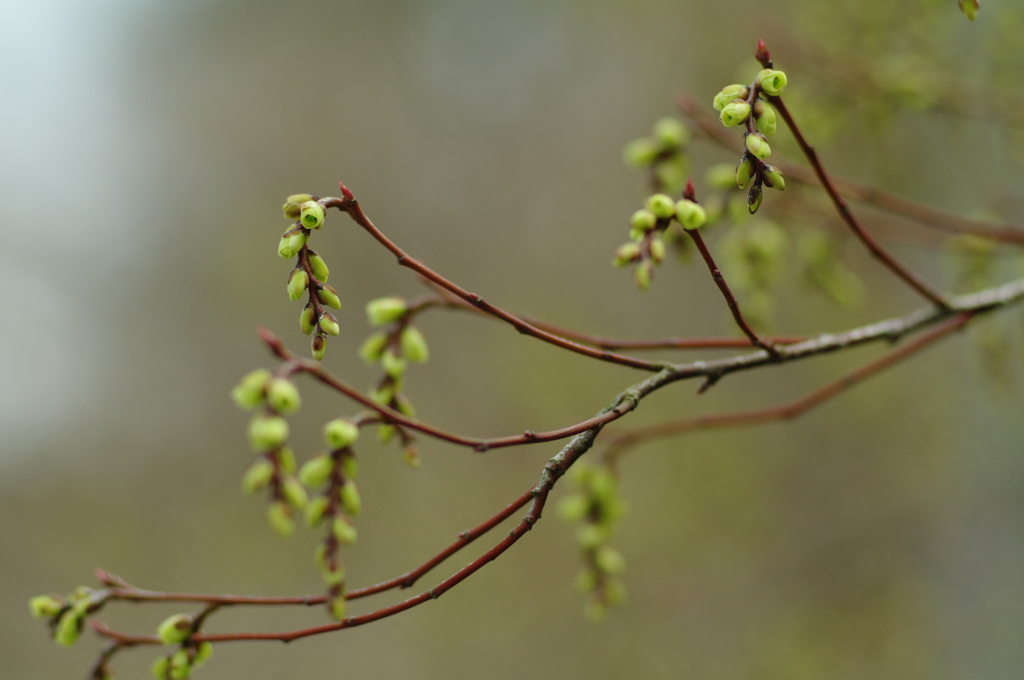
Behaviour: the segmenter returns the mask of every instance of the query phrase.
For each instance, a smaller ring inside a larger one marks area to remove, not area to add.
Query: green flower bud
[[[300,230],[290,230],[280,239],[278,247],[278,254],[285,259],[289,259],[297,254],[306,243],[306,233]]]
[[[631,242],[622,245],[615,251],[613,262],[613,266],[620,268],[624,267],[640,258],[641,254],[641,249],[639,244]]]
[[[325,216],[325,212],[323,207],[317,201],[305,201],[301,206],[300,215],[300,220],[303,226],[307,229],[319,229],[323,224]]]
[[[605,573],[614,575],[621,574],[625,568],[625,561],[622,555],[616,550],[606,545],[599,547],[595,555],[595,561],[599,569]]]
[[[653,135],[664,150],[675,150],[680,148],[689,141],[689,131],[678,119],[671,117],[660,118],[654,125],[653,130]]]
[[[339,493],[339,499],[344,510],[352,517],[358,517],[361,512],[361,497],[354,481],[347,479],[341,487]]]
[[[757,98],[753,110],[756,126],[764,135],[772,135],[776,133],[777,129],[777,117],[774,108],[761,99]]]
[[[195,649],[195,655],[192,661],[193,668],[198,668],[204,664],[212,656],[213,650],[213,645],[209,642],[200,642]]]
[[[294,531],[295,525],[290,509],[286,503],[281,501],[271,503],[267,506],[266,515],[267,520],[272,529],[280,536],[284,538],[290,537]]]
[[[349,479],[356,479],[358,475],[358,461],[353,453],[350,452],[343,455],[341,462],[342,472],[345,477]]]
[[[651,196],[646,200],[646,208],[658,218],[671,218],[675,213],[675,205],[673,200],[668,195],[658,193]]]
[[[152,664],[150,668],[151,675],[158,680],[167,680],[170,668],[170,658],[166,656],[163,656],[156,659]]]
[[[295,194],[287,197],[283,207],[284,217],[293,220],[299,218],[301,211],[301,205],[313,198],[308,194]]]
[[[282,496],[287,503],[297,510],[302,510],[306,505],[308,501],[308,495],[299,480],[291,476],[287,476],[283,481],[280,487]]]
[[[325,355],[326,349],[326,337],[321,334],[316,334],[311,341],[311,353],[313,358],[318,361],[322,361]]]
[[[402,331],[399,340],[402,353],[409,362],[420,363],[426,362],[429,358],[429,349],[423,334],[416,328],[412,326],[406,326]]]
[[[585,550],[589,550],[596,549],[607,542],[610,537],[610,532],[606,527],[593,524],[587,524],[579,528],[576,535],[578,545]]]
[[[317,297],[321,303],[336,309],[340,309],[342,305],[336,290],[328,284],[324,284],[317,289]]]
[[[734,188],[735,184],[735,169],[730,163],[720,163],[712,166],[705,171],[705,180],[707,184],[716,189],[723,190]]]
[[[297,268],[290,273],[287,285],[287,292],[291,300],[298,300],[304,293],[307,289],[309,284],[309,278],[307,272],[303,269]]]
[[[589,499],[581,494],[573,494],[562,499],[558,508],[559,513],[563,520],[567,522],[576,522],[582,520],[589,513],[591,506]]]
[[[318,321],[319,327],[322,332],[328,335],[336,336],[340,334],[340,326],[336,318],[332,314],[324,312],[321,315]]]
[[[654,236],[649,243],[649,250],[652,261],[659,265],[663,261],[666,254],[666,247],[664,241],[658,236]]]
[[[388,342],[388,335],[383,332],[376,332],[367,337],[362,344],[358,352],[363,361],[371,365],[377,363],[381,358]]]
[[[626,591],[624,585],[618,580],[610,579],[605,581],[604,588],[604,596],[607,603],[612,606],[618,606],[624,604],[626,597]]]
[[[29,606],[32,616],[36,618],[47,618],[54,617],[62,611],[65,605],[64,601],[58,597],[50,595],[41,595],[29,599]]]
[[[298,411],[301,405],[301,399],[297,388],[294,383],[287,379],[283,378],[273,378],[268,382],[267,389],[267,399],[270,406],[280,414],[287,415]]]
[[[574,582],[574,588],[581,594],[586,594],[592,591],[597,587],[599,576],[597,572],[591,569],[583,569],[577,573]]]
[[[971,22],[975,21],[980,7],[979,0],[958,0],[959,9]]]
[[[751,187],[748,193],[747,202],[748,210],[750,214],[754,214],[758,209],[762,203],[763,195],[762,186],[756,182]]]
[[[785,181],[783,173],[777,168],[773,166],[766,164],[764,166],[762,175],[764,184],[770,188],[781,190],[785,190]]]
[[[294,453],[291,447],[284,446],[278,451],[277,458],[282,471],[288,474],[294,474],[297,466]]]
[[[244,474],[242,480],[242,488],[245,493],[252,494],[261,490],[269,484],[274,475],[274,466],[272,462],[264,457],[260,457],[250,465]]]
[[[371,326],[380,326],[397,321],[405,315],[408,309],[407,303],[403,298],[392,296],[374,299],[367,303],[366,310],[369,322]]]
[[[312,334],[316,326],[316,311],[311,303],[305,306],[300,314],[300,328],[304,335]]]
[[[335,462],[331,456],[323,454],[314,457],[305,462],[298,473],[299,480],[307,487],[311,489],[318,487],[328,480],[334,468]]]
[[[382,367],[387,374],[393,377],[397,377],[402,375],[406,369],[407,365],[406,360],[395,352],[389,347],[383,354],[381,363]]]
[[[394,436],[396,432],[395,426],[391,425],[380,425],[377,430],[378,441],[382,444],[388,444]]]
[[[729,127],[733,127],[743,124],[747,119],[751,112],[751,108],[749,104],[742,100],[737,99],[729,103],[721,110],[720,119],[724,126]]]
[[[305,522],[308,527],[313,527],[319,524],[326,516],[330,508],[330,500],[324,496],[318,496],[311,501],[305,508]]]
[[[746,148],[752,155],[759,159],[763,160],[767,158],[771,155],[771,150],[764,136],[758,133],[746,134]]]
[[[262,404],[265,397],[265,387],[271,376],[270,370],[262,369],[257,369],[245,375],[232,390],[231,395],[236,404],[242,409],[249,410]]]
[[[76,612],[72,610],[67,610],[60,618],[55,629],[53,634],[56,642],[64,646],[72,646],[77,640],[81,632],[84,618]]]
[[[384,386],[377,388],[371,390],[368,396],[376,403],[382,405],[389,405],[393,399],[395,394],[395,389],[393,385],[384,385]]]
[[[336,558],[332,559],[329,555],[325,543],[320,543],[315,550],[315,560],[324,581],[329,587],[339,586],[343,584],[345,575],[345,569],[344,564],[341,560]]]
[[[657,221],[657,217],[651,210],[645,209],[640,209],[633,213],[630,219],[631,228],[644,232],[648,231],[654,228]]]
[[[745,100],[749,94],[749,89],[745,86],[741,84],[734,84],[724,87],[714,98],[713,105],[716,111],[721,111],[735,99]]]
[[[748,154],[744,154],[736,168],[735,175],[735,179],[736,183],[739,188],[745,188],[749,182],[755,171],[754,161]]]
[[[779,96],[787,83],[787,78],[785,72],[769,69],[764,69],[757,75],[762,91],[771,96]]]
[[[659,149],[657,145],[649,138],[641,138],[632,141],[626,145],[623,151],[623,157],[625,162],[630,166],[640,168],[644,167],[653,162],[658,155]]]
[[[651,286],[653,275],[652,267],[650,262],[641,262],[634,270],[633,274],[634,282],[638,289],[642,291],[648,290]]]
[[[421,463],[421,456],[417,447],[411,444],[407,444],[403,448],[402,454],[404,463],[411,469],[416,469],[420,467]]]
[[[327,282],[329,275],[329,270],[324,260],[316,253],[310,250],[307,253],[307,261],[314,277],[321,282]]]
[[[339,516],[335,518],[332,524],[332,533],[339,545],[346,546],[354,544],[357,539],[357,529],[344,518]]]
[[[193,633],[194,618],[189,614],[179,613],[171,616],[164,620],[157,628],[157,634],[165,644],[170,645],[178,644],[184,641]]]
[[[170,676],[171,680],[188,680],[191,670],[191,666],[188,654],[188,650],[184,649],[180,649],[171,657],[169,666]]]
[[[289,433],[288,422],[283,418],[275,416],[256,415],[250,422],[248,433],[252,448],[257,451],[268,451],[278,447],[286,441]]]
[[[328,422],[323,429],[324,438],[327,445],[330,449],[335,450],[343,449],[349,447],[357,441],[359,436],[359,428],[348,420],[339,418]]]
[[[677,219],[684,228],[688,230],[697,229],[706,223],[707,219],[707,214],[703,207],[693,201],[687,199],[683,199],[676,203],[676,209]]]
[[[335,597],[330,600],[329,605],[329,609],[332,616],[335,620],[340,621],[344,619],[346,615],[346,600],[342,597]]]

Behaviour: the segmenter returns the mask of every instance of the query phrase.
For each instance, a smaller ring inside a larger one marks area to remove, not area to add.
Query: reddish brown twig
[[[940,324],[912,341],[794,401],[771,407],[728,413],[707,415],[661,423],[612,436],[605,457],[613,463],[631,448],[649,440],[682,434],[699,430],[757,424],[771,421],[792,419],[819,405],[868,378],[913,355],[940,339],[966,325],[973,315],[969,313],[961,313]]]
[[[782,356],[775,347],[761,338],[749,325],[742,314],[737,301],[730,289],[721,271],[717,266],[698,229],[686,229],[686,234],[692,239],[702,256],[711,274],[712,278],[720,290],[736,323],[752,344],[765,350],[774,358],[778,359]]]
[[[494,449],[563,439],[606,424],[621,417],[635,408],[635,403],[625,400],[597,416],[558,430],[539,432],[528,430],[519,435],[494,438],[478,438],[452,433],[411,418],[389,407],[379,404],[366,395],[328,373],[318,361],[301,358],[292,352],[270,330],[259,328],[260,337],[279,358],[293,363],[298,371],[304,372],[353,400],[379,413],[389,421],[449,443],[472,448],[479,453]]]
[[[763,93],[767,99],[778,111],[783,118],[822,185],[832,201],[838,214],[873,256],[910,287],[940,308],[949,309],[949,304],[943,295],[897,261],[868,234],[853,214],[849,206],[836,190],[812,146],[807,141],[780,96],[773,96]],[[756,55],[762,66],[767,69],[772,68],[773,64],[768,51],[764,47],[763,41],[759,41]]]
[[[410,609],[432,599],[436,599],[498,557],[525,535],[540,519],[550,490],[561,476],[591,447],[600,429],[596,427],[575,437],[546,466],[539,482],[529,493],[532,500],[528,512],[506,537],[475,560],[431,589],[393,605],[360,615],[347,617],[340,622],[285,632],[258,633],[196,634],[191,638],[195,643],[212,642],[271,640],[289,642],[302,638],[366,624]],[[123,646],[163,644],[159,637],[148,635],[132,635],[113,630],[101,622],[95,621],[91,624],[97,633]],[[642,387],[639,392],[646,393]]]
[[[345,212],[362,228],[397,257],[399,265],[409,268],[428,280],[449,291],[475,307],[512,325],[517,331],[570,351],[599,360],[654,372],[663,369],[663,364],[585,346],[547,332],[508,312],[488,302],[477,294],[469,292],[437,273],[418,260],[409,255],[389,239],[369,220],[348,188],[338,182],[344,198],[327,198],[320,201],[325,208],[333,207]]]

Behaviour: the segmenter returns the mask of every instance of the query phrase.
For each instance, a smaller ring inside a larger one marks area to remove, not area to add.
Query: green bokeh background
[[[706,102],[723,84],[751,77],[754,40],[764,38],[794,84],[795,106],[831,169],[943,208],[1024,222],[1019,105],[1022,9],[1015,0],[986,0],[977,24],[967,23],[952,0],[816,2],[314,2],[138,0],[15,0],[0,7],[2,251],[0,261],[0,677],[23,680],[82,677],[100,646],[91,634],[70,650],[55,647],[24,607],[33,594],[92,583],[98,565],[144,588],[272,595],[319,591],[309,531],[283,542],[265,528],[260,501],[240,494],[237,481],[249,461],[242,415],[226,396],[240,374],[270,362],[252,330],[265,324],[298,350],[306,345],[283,289],[288,266],[275,255],[282,198],[299,190],[330,196],[341,178],[388,235],[443,274],[501,306],[588,332],[633,337],[732,333],[725,309],[705,271],[665,265],[646,295],[607,264],[642,193],[638,178],[620,163],[621,146],[672,110],[672,94],[685,89]],[[1020,311],[988,320],[791,423],[702,434],[649,444],[622,463],[622,487],[631,507],[616,544],[627,557],[629,602],[601,626],[587,623],[571,583],[578,564],[572,529],[551,515],[510,552],[438,601],[359,629],[293,644],[224,644],[197,677],[506,678],[1017,678],[1024,675],[1024,483]],[[424,420],[480,437],[554,428],[591,416],[637,374],[565,354],[486,320],[441,312],[422,319],[434,357],[409,375],[408,391]],[[408,471],[394,449],[362,445],[360,542],[346,553],[353,588],[390,577],[419,563],[531,485],[557,444],[474,454],[424,441],[422,469]],[[317,240],[346,306],[325,364],[353,384],[367,386],[375,376],[353,353],[368,332],[361,306],[374,296],[420,294],[421,285],[345,218],[334,213]],[[870,348],[728,379],[698,399],[691,384],[676,385],[648,399],[630,422],[767,405],[803,394],[882,350]],[[779,288],[777,330],[789,333],[841,330],[921,305],[854,246],[846,260],[867,282],[868,302],[855,310],[836,309],[787,278]],[[899,256],[944,288],[956,284],[952,257],[922,229],[864,210]],[[320,423],[353,407],[318,387],[303,382],[304,410],[292,421],[300,454],[316,452]],[[274,630],[320,624],[322,611],[248,610],[218,614],[209,630]],[[119,628],[148,632],[176,607],[118,605],[101,617]],[[115,665],[120,677],[144,677],[154,652],[128,651]],[[694,142],[694,173],[732,157],[707,142]],[[475,556],[476,545],[422,582],[425,588]],[[1021,272],[1016,254],[999,258],[1000,276]],[[386,594],[353,610],[394,601]]]

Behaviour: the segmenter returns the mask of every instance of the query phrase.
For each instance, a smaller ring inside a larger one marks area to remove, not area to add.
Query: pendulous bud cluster
[[[667,248],[664,237],[666,231],[674,221],[685,230],[698,229],[708,221],[708,215],[704,208],[692,200],[685,198],[678,201],[663,193],[655,193],[646,200],[645,207],[633,213],[630,219],[629,241],[616,249],[612,262],[613,266],[620,268],[636,264],[633,273],[634,282],[641,291],[649,289],[653,279],[653,268],[664,260]]]
[[[407,397],[401,393],[404,374],[409,363],[423,363],[429,359],[429,347],[421,331],[409,323],[412,315],[409,305],[403,298],[391,296],[371,300],[366,306],[366,315],[371,326],[389,326],[370,335],[363,343],[359,351],[360,357],[370,365],[379,364],[384,373],[369,394],[374,401],[410,417],[415,417],[415,410]],[[408,430],[394,423],[384,422],[378,429],[378,437],[382,443],[387,443],[398,433],[403,449],[403,458],[412,467],[418,467],[420,460],[414,438]]]
[[[771,69],[764,69],[758,73],[752,86],[745,86],[736,84],[727,86],[714,97],[713,107],[720,112],[720,120],[727,128],[745,124],[745,151],[736,168],[735,177],[738,186],[743,189],[753,180],[747,195],[747,209],[752,214],[757,211],[763,200],[763,187],[785,189],[785,181],[781,171],[765,162],[772,152],[766,137],[774,134],[777,130],[777,112],[761,95],[771,98],[779,96],[787,84],[787,78],[784,72]]]
[[[622,603],[626,592],[620,578],[626,564],[621,554],[609,545],[618,522],[624,514],[625,506],[618,490],[617,481],[612,470],[606,466],[583,466],[575,468],[571,476],[575,489],[573,493],[562,500],[559,509],[564,521],[581,524],[576,535],[584,565],[576,578],[577,590],[590,596],[585,609],[588,618],[597,622],[605,617],[609,608]]]
[[[29,608],[33,617],[47,619],[54,641],[64,646],[71,646],[77,641],[83,629],[86,618],[100,609],[106,601],[105,591],[97,591],[81,585],[65,598],[58,595],[49,594],[36,596],[29,600]]]
[[[688,162],[686,155],[686,149],[691,137],[690,131],[676,118],[664,117],[655,122],[651,135],[634,140],[625,146],[623,154],[625,162],[632,167],[648,169],[659,190],[674,192],[680,190],[686,178]]]
[[[300,329],[304,334],[313,336],[311,340],[311,353],[314,359],[323,360],[326,350],[326,337],[340,335],[340,326],[336,317],[324,310],[324,306],[336,309],[341,309],[341,300],[336,290],[328,284],[329,269],[323,259],[307,245],[311,231],[322,228],[325,218],[325,210],[316,198],[308,194],[298,194],[287,197],[284,206],[284,217],[297,220],[283,235],[278,247],[279,256],[288,259],[297,257],[295,268],[288,275],[286,290],[291,300],[297,300],[308,294],[307,302],[300,314]]]
[[[351,521],[361,513],[361,498],[355,482],[358,469],[357,461],[352,447],[359,438],[359,426],[350,419],[340,418],[328,422],[323,429],[324,440],[330,450],[308,460],[299,471],[298,478],[309,491],[312,500],[306,505],[305,522],[310,527],[326,525],[328,529],[326,537],[316,548],[315,559],[328,590],[328,610],[338,620],[345,617],[345,573],[344,564],[339,555],[339,549],[356,542],[357,530]]]

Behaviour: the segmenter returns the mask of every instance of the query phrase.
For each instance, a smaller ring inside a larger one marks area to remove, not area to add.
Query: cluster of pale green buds
[[[300,328],[305,335],[312,335],[311,350],[313,358],[320,360],[324,357],[326,349],[326,337],[340,334],[340,326],[336,317],[323,309],[324,305],[339,310],[342,302],[335,289],[327,283],[330,271],[323,259],[306,245],[311,231],[322,227],[325,215],[323,207],[310,194],[297,194],[288,197],[283,207],[285,217],[297,220],[285,233],[279,244],[278,254],[287,259],[297,257],[296,267],[289,273],[287,281],[287,292],[290,299],[298,300],[308,292],[308,301],[300,314]]]
[[[708,216],[704,208],[695,202],[686,198],[676,201],[666,194],[658,193],[648,197],[645,207],[634,212],[630,219],[629,241],[616,250],[613,260],[613,265],[620,268],[635,264],[633,275],[634,281],[640,290],[648,290],[652,282],[654,267],[663,261],[666,253],[666,248],[663,236],[666,230],[674,221],[678,223],[686,230],[698,229],[707,222]]]
[[[179,649],[173,653],[157,658],[151,666],[151,675],[158,680],[188,680],[192,671],[199,668],[211,657],[213,650],[212,644],[208,642],[195,643],[189,638],[197,632],[195,618],[189,614],[176,614],[167,618],[158,626],[157,635],[165,645],[180,645]]]
[[[295,476],[296,464],[294,453],[287,443],[289,436],[289,425],[284,416],[295,413],[300,407],[301,400],[297,387],[289,378],[275,376],[265,369],[257,369],[246,375],[232,391],[232,396],[238,406],[244,410],[263,409],[251,418],[248,428],[248,436],[252,449],[259,454],[243,475],[242,484],[244,492],[253,493],[269,488],[271,492],[271,499],[266,512],[267,521],[276,533],[286,537],[294,532],[294,513],[305,508],[308,498],[303,486]]]
[[[727,86],[714,97],[713,107],[720,112],[721,122],[727,127],[745,125],[745,150],[736,169],[736,183],[741,188],[745,188],[754,179],[747,196],[747,208],[752,215],[760,207],[763,197],[762,186],[783,190],[785,186],[784,176],[777,168],[764,161],[771,155],[771,149],[766,137],[774,134],[777,129],[777,115],[770,103],[760,96],[777,97],[788,83],[784,72],[771,69],[765,69],[758,73],[752,86],[737,84]]]
[[[29,610],[34,617],[47,619],[53,639],[61,645],[70,646],[76,642],[82,630],[87,616],[101,608],[105,602],[104,592],[80,586],[66,598],[56,595],[40,595],[29,599]]]
[[[370,365],[379,364],[383,371],[382,377],[371,391],[370,396],[375,402],[389,407],[409,417],[415,417],[414,407],[405,395],[401,393],[404,374],[409,363],[423,363],[429,359],[429,348],[421,331],[410,324],[409,304],[403,298],[391,296],[372,300],[365,306],[369,324],[375,327],[388,326],[388,328],[374,332],[364,341],[359,351],[360,357]],[[383,423],[377,432],[382,443],[388,443],[397,432],[402,442],[404,460],[412,467],[419,466],[420,458],[412,436],[407,430],[390,423]]]
[[[350,519],[360,516],[362,504],[356,481],[358,470],[357,460],[352,447],[359,438],[359,426],[349,419],[337,418],[326,423],[323,429],[324,440],[329,450],[310,459],[303,465],[298,474],[301,483],[311,491],[311,499],[306,507],[305,522],[310,527],[326,525],[328,529],[326,537],[316,548],[315,560],[328,590],[327,606],[332,616],[339,621],[346,613],[345,588],[345,566],[338,553],[340,547],[352,545],[357,540],[357,531]]]
[[[659,190],[673,191],[681,187],[686,175],[686,165],[685,149],[691,137],[689,130],[676,118],[666,117],[655,122],[651,135],[634,140],[626,145],[623,153],[626,163],[633,167],[648,169]]]
[[[576,587],[581,593],[590,595],[586,608],[588,619],[603,620],[609,607],[621,604],[625,596],[625,589],[619,577],[625,569],[625,560],[619,552],[609,545],[618,522],[625,513],[625,505],[619,493],[615,475],[608,466],[585,466],[576,468],[571,476],[575,486],[575,492],[563,499],[559,507],[560,513],[567,522],[580,523],[576,539],[582,554],[583,566],[576,578]]]

